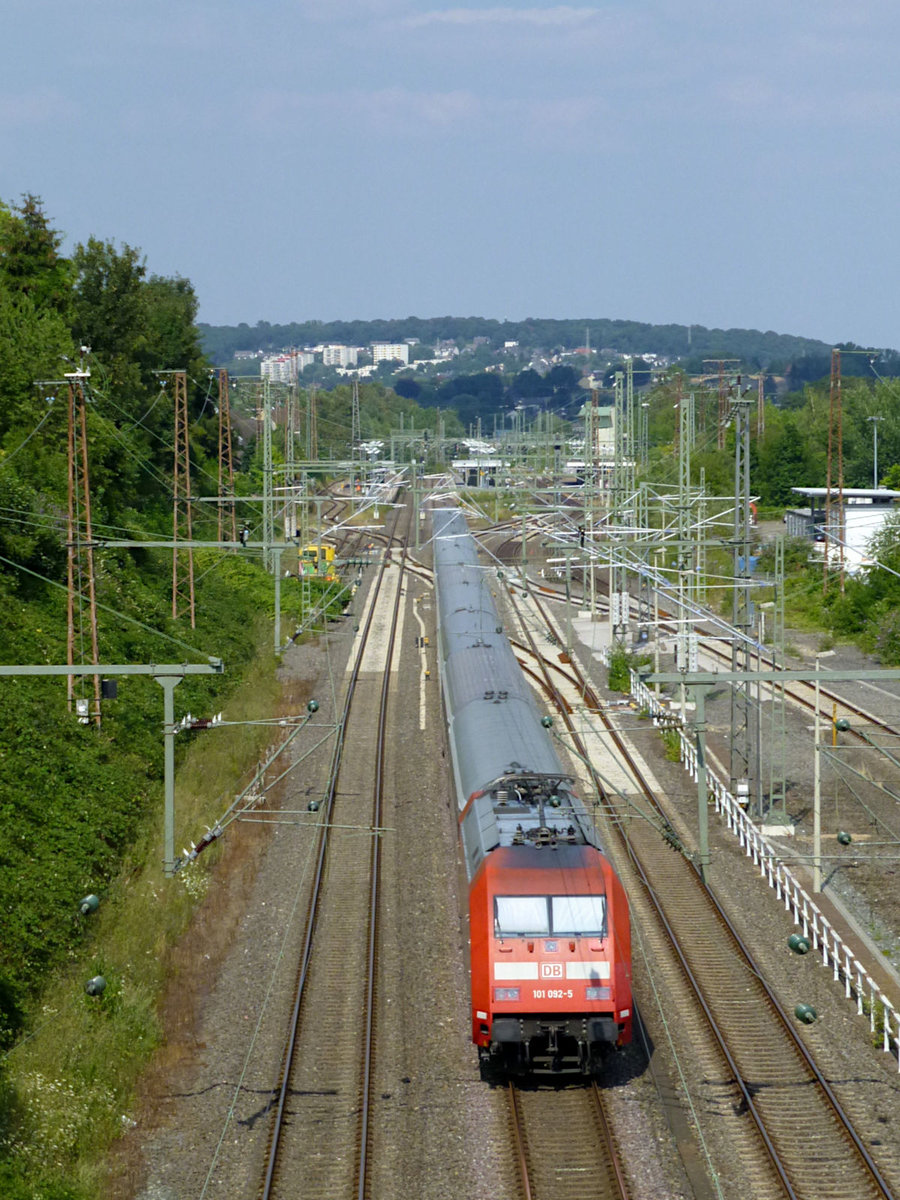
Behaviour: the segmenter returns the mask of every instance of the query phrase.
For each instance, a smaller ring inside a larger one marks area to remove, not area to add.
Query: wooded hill
[[[216,365],[230,363],[238,351],[275,353],[287,348],[333,343],[366,347],[375,341],[400,342],[411,337],[430,348],[440,341],[455,342],[461,349],[481,337],[492,352],[501,352],[506,342],[517,342],[522,353],[572,351],[590,345],[594,352],[637,355],[650,353],[681,362],[690,371],[701,371],[704,359],[738,359],[745,369],[783,373],[792,368],[798,382],[819,378],[828,372],[831,347],[820,340],[766,331],[739,329],[710,329],[696,325],[657,325],[635,321],[586,318],[556,320],[535,318],[517,322],[477,317],[451,317],[425,318],[411,316],[403,319],[361,321],[315,321],[275,324],[259,320],[255,325],[219,326],[199,324],[202,347]],[[893,351],[885,351],[880,359],[883,374],[900,374],[900,357]],[[848,373],[857,373],[859,365],[848,362]],[[450,363],[447,369],[454,374],[459,369]]]

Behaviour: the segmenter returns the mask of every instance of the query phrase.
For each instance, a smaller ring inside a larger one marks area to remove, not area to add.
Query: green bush
[[[629,694],[631,689],[631,671],[649,665],[651,661],[649,656],[629,653],[624,647],[617,647],[610,654],[608,669],[608,678],[607,683],[610,690]]]
[[[144,761],[115,742],[123,727],[109,715],[102,730],[76,725],[65,710],[64,695],[52,701],[70,761],[57,764],[68,771],[72,791],[56,795],[45,776],[46,804],[19,801],[10,828],[0,828],[0,854],[16,861],[19,895],[8,888],[10,872],[0,873],[4,902],[0,999],[6,1042],[17,1028],[28,1031],[0,1067],[0,1157],[7,1160],[6,1177],[0,1175],[0,1194],[80,1200],[99,1194],[104,1150],[126,1125],[135,1078],[160,1039],[156,1000],[165,982],[167,957],[161,949],[174,943],[205,891],[221,847],[215,846],[192,868],[165,881],[160,865],[161,773],[148,778]],[[224,802],[235,794],[247,762],[256,763],[271,733],[264,726],[252,725],[178,737],[178,832],[185,840],[220,816]],[[221,690],[210,698],[216,709],[228,705],[230,719],[271,714],[279,691],[269,654],[259,655],[260,644],[268,648],[272,628],[237,591],[227,598],[234,613],[221,619],[219,645],[233,663],[223,631],[232,623],[239,627],[246,660],[240,672],[211,677]],[[161,751],[161,689],[144,679],[144,692],[135,703],[149,729],[145,746],[158,758]],[[92,890],[102,898],[99,912],[85,919],[77,912],[77,900]],[[107,988],[98,996],[88,996],[83,985],[96,974],[106,978]],[[92,771],[113,771],[103,792],[92,790]],[[14,749],[25,769],[35,769],[25,740]],[[143,791],[141,804],[132,803],[139,780]],[[52,741],[41,747],[50,755]]]
[[[659,732],[664,745],[664,751],[666,759],[673,762],[679,762],[681,758],[681,741],[680,736],[677,730],[669,728],[661,728]]]
[[[900,610],[893,608],[887,612],[878,616],[875,621],[874,650],[885,665],[891,666],[900,663]]]
[[[623,649],[614,649],[610,655],[608,669],[608,690],[626,693],[630,692],[630,668],[632,664],[632,657]]]
[[[163,762],[162,689],[149,678],[121,677],[116,701],[105,702],[102,728],[79,724],[68,710],[63,679],[5,679],[0,687],[0,855],[4,868],[0,873],[0,979],[6,981],[0,1037],[10,1029],[25,998],[39,989],[45,973],[64,960],[71,946],[82,939],[85,923],[76,913],[78,899],[90,891],[101,893],[118,868],[122,856],[160,800]],[[175,691],[176,712],[219,712],[257,647],[252,631],[259,608],[272,608],[272,582],[257,565],[234,556],[197,556],[197,629],[191,630],[184,621],[166,623],[182,641],[195,644],[194,661],[206,654],[223,657],[225,674],[185,678]],[[56,592],[26,606],[14,604],[7,593],[4,654],[9,661],[65,662],[64,608]],[[104,661],[162,662],[187,658],[184,649],[131,624],[120,625],[105,613],[100,617]],[[163,602],[171,586],[168,572],[139,572],[133,567],[103,580],[99,590],[103,602],[116,598],[121,612],[142,612]],[[190,741],[182,737],[175,745],[179,758]]]

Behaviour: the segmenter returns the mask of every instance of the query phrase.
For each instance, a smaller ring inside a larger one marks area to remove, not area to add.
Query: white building
[[[407,366],[409,362],[409,345],[405,343],[397,343],[375,342],[371,346],[374,366],[383,361],[399,361]]]
[[[374,374],[375,369],[374,365],[365,365],[361,366],[344,368],[339,367],[335,368],[337,374],[342,377],[346,378],[350,377],[360,379],[364,379],[368,378]]]
[[[260,375],[274,381],[287,383],[296,382],[299,374],[304,368],[314,362],[314,355],[307,351],[291,351],[277,355],[264,357],[260,365]]]
[[[322,346],[323,365],[344,368],[358,365],[358,348],[339,344],[330,344]]]
[[[454,476],[465,487],[475,487],[496,486],[498,474],[509,469],[509,463],[505,461],[485,455],[478,455],[469,458],[453,460],[451,466]]]
[[[887,489],[844,488],[841,493],[832,486],[829,509],[826,515],[827,488],[822,487],[793,487],[792,492],[808,499],[809,507],[790,509],[785,514],[787,536],[810,538],[822,548],[827,537],[829,544],[829,560],[836,566],[841,557],[840,543],[843,542],[844,569],[851,573],[871,565],[869,545],[874,535],[878,533],[888,516],[897,510],[900,492]]]
[[[282,354],[275,356],[269,356],[263,359],[260,366],[260,373],[262,377],[270,379],[274,381],[290,383],[296,378],[296,365],[291,355],[287,354]]]

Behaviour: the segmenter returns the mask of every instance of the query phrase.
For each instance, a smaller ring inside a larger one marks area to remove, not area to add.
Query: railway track
[[[819,713],[822,720],[828,723],[834,717],[850,721],[848,735],[861,741],[866,740],[862,732],[854,727],[854,722],[860,722],[885,734],[896,736],[900,731],[880,716],[836,691],[828,685],[828,670],[823,668],[820,673],[819,694]],[[816,690],[814,682],[791,680],[775,685],[765,685],[767,690],[772,686],[778,686],[793,703],[812,714],[816,712]],[[703,638],[700,647],[701,654],[726,670],[731,670],[731,653],[718,645],[713,639]],[[778,666],[770,656],[764,654],[761,659],[763,668],[777,670]],[[894,699],[900,710],[900,695]]]
[[[406,549],[404,541],[397,571],[388,571],[389,554],[372,586],[376,590],[359,636],[331,766],[329,790],[323,807],[315,878],[276,1101],[273,1105],[264,1176],[258,1194],[264,1200],[301,1194],[305,1197],[366,1196],[370,1171],[370,1096],[375,1050],[375,1013],[382,813],[387,707]],[[378,632],[384,647],[382,671],[373,670],[379,648],[372,643],[380,618],[378,602],[382,589],[392,590],[389,618]]]
[[[835,718],[850,721],[850,728],[845,731],[848,737],[863,743],[867,741],[866,733],[853,725],[863,725],[870,734],[872,730],[894,737],[900,735],[900,729],[869,708],[852,700],[829,684],[827,669],[823,666],[818,690],[820,719],[826,723]],[[786,698],[813,716],[816,708],[816,683],[791,680],[777,684],[764,684],[766,692],[775,686],[784,691]],[[701,634],[698,648],[701,657],[711,661],[711,669],[731,670],[731,649],[720,646],[715,636]],[[544,584],[530,582],[528,590],[536,596],[561,603],[566,601],[565,594]],[[761,660],[761,668],[777,670],[779,666],[770,655],[763,653]],[[667,629],[667,636],[675,638],[677,631],[675,624],[667,627],[665,619],[660,621],[660,630]],[[573,592],[571,602],[584,602],[584,597]],[[894,697],[896,709],[900,710],[900,695]],[[661,611],[661,619],[671,615]]]
[[[602,1093],[595,1082],[555,1087],[522,1088],[510,1082],[507,1089],[511,1127],[524,1200],[627,1200],[630,1194],[605,1109]]]
[[[679,1017],[701,1042],[705,1073],[719,1081],[720,1118],[730,1127],[747,1194],[778,1195],[824,1200],[847,1197],[891,1197],[894,1193],[876,1165],[832,1086],[824,1077],[790,1019],[764,981],[763,972],[723,910],[687,859],[671,852],[657,832],[644,822],[633,822],[625,836],[622,826],[612,821],[621,838],[618,869],[631,898],[633,919],[639,919],[657,971],[669,995],[687,998],[678,1006]],[[527,622],[521,622],[545,689],[564,718],[577,751],[589,762],[590,754],[571,717],[581,704],[603,720],[620,756],[662,822],[668,825],[668,817],[576,664],[570,666],[568,685],[538,649]],[[558,641],[558,632],[538,600],[539,616]]]
[[[828,684],[828,670],[822,668],[819,690],[819,711],[823,720],[828,721],[835,715],[851,722],[847,735],[863,743],[867,739],[862,732],[853,728],[853,721],[861,722],[870,729],[892,736],[900,735],[900,729],[864,705],[851,699]],[[811,682],[788,681],[777,685],[794,704],[811,713],[815,712],[815,685]],[[726,669],[731,669],[731,650],[717,645],[715,637],[701,632],[700,653]],[[501,542],[496,549],[496,557],[514,567],[518,564],[521,545],[521,538],[512,537]],[[533,582],[528,585],[531,592],[557,602],[566,603],[566,594],[554,588]],[[513,531],[517,526],[515,522],[507,521],[494,525],[493,532]],[[778,665],[770,655],[763,653],[760,664],[766,669],[778,669]],[[585,596],[573,590],[570,600],[584,603]],[[670,618],[674,615],[660,608],[660,618]],[[584,569],[572,568],[573,582]],[[669,636],[675,637],[678,628],[673,624],[669,629]],[[895,695],[895,707],[900,711],[900,695]],[[598,597],[605,584],[598,583]],[[528,537],[542,536],[532,530]]]

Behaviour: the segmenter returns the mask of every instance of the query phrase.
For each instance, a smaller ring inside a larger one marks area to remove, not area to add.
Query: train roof
[[[513,781],[530,777],[572,781],[563,769],[545,730],[531,707],[519,701],[504,701],[496,705],[492,700],[472,703],[453,717],[451,736],[455,739],[461,794],[467,798],[496,780]]]
[[[493,580],[489,570],[479,565],[476,545],[459,508],[435,510],[435,556],[438,579],[438,599],[443,686],[462,790],[466,798],[491,780],[520,772],[566,779],[528,683],[503,630],[491,589]]]
[[[504,633],[493,596],[491,571],[479,564],[477,548],[459,508],[434,510],[434,549],[438,603],[441,674],[460,809],[464,809],[463,834],[470,877],[483,857],[496,846],[598,845],[596,832],[581,800],[574,794],[572,776],[563,768],[530,686]]]
[[[432,509],[433,535],[433,552],[436,569],[453,564],[464,564],[478,567],[478,558],[477,549],[468,528],[464,515],[458,507]]]

